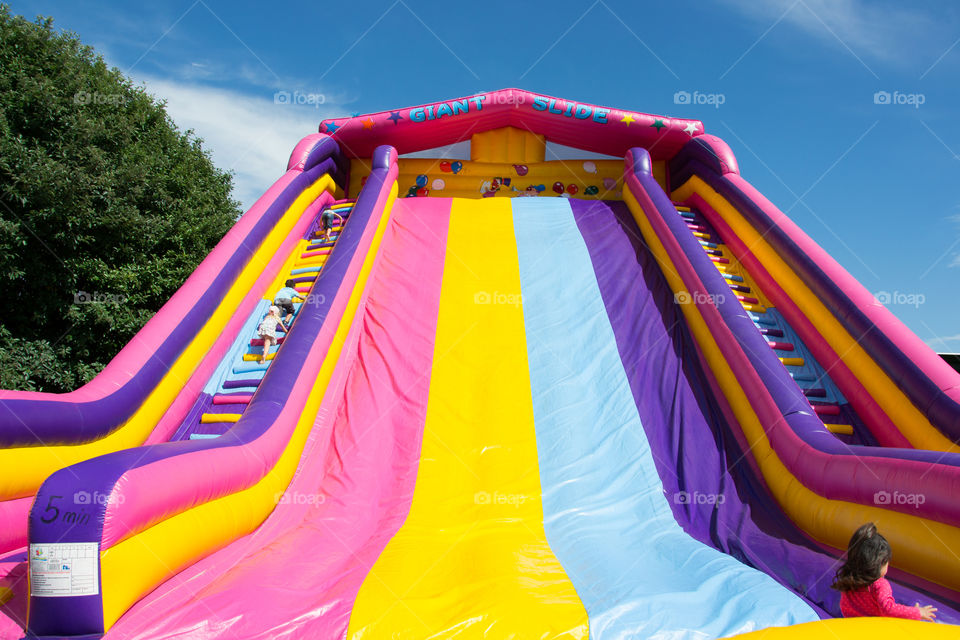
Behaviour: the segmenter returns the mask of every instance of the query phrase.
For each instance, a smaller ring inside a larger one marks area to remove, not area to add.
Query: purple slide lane
[[[356,592],[381,551],[405,519],[411,503],[425,419],[450,207],[447,199],[397,200],[366,294],[366,298],[320,409],[320,416],[305,449],[298,471],[279,506],[258,530],[175,576],[137,604],[107,633],[107,639],[161,638],[275,638],[289,633],[296,637],[336,638],[345,635]]]
[[[624,203],[571,200],[571,206],[587,246],[616,340],[663,485],[677,521],[691,536],[765,572],[806,599],[822,615],[839,615],[839,593],[829,588],[835,568],[835,558],[819,549],[784,515],[750,465],[712,394],[693,342],[672,293]],[[903,601],[930,601],[930,596],[898,584],[895,591]],[[957,609],[940,603],[942,619],[960,620]],[[698,496],[718,498],[700,504]]]

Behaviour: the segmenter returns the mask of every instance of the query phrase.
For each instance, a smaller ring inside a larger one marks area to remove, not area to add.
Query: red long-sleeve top
[[[918,607],[898,604],[894,599],[890,583],[884,578],[880,578],[867,587],[842,593],[840,605],[843,617],[876,616],[882,616],[904,618],[918,620],[922,619]]]

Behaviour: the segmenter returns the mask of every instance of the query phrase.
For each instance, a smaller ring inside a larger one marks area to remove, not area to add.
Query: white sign
[[[32,596],[57,597],[97,595],[99,591],[99,580],[98,576],[99,562],[98,542],[88,542],[84,543],[67,543],[29,544],[30,591]]]

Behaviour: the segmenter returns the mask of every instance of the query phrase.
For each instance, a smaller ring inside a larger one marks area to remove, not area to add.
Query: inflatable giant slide
[[[740,174],[730,147],[695,121],[609,108],[512,89],[325,122],[294,149],[287,171],[241,219],[163,308],[92,382],[68,395],[0,391],[0,638],[714,638],[957,637],[960,596],[960,378]],[[876,618],[839,619],[839,594],[829,587],[852,531],[873,520],[894,548],[889,576],[899,602],[937,605],[938,623]],[[298,293],[292,327],[265,353],[257,328],[278,289],[291,279]]]

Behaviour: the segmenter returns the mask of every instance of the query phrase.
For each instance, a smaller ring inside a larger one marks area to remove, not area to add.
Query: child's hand
[[[918,603],[914,604],[919,611],[922,620],[933,622],[935,620],[937,609],[931,605],[921,607]]]

